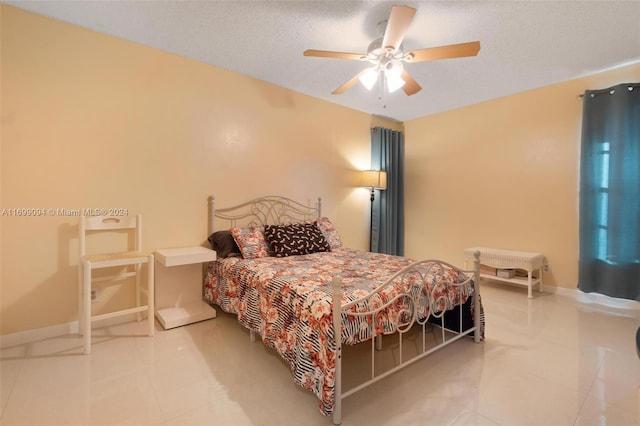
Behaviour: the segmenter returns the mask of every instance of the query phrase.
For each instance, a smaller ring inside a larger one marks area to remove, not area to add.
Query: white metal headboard
[[[280,224],[294,222],[303,222],[321,217],[321,198],[318,196],[315,206],[311,207],[285,197],[279,196],[266,196],[257,198],[232,207],[220,209],[216,209],[215,202],[215,198],[212,194],[209,198],[209,233],[213,233],[216,228],[216,219],[226,221],[228,225],[226,228],[218,227],[218,230],[231,228],[237,226],[260,226],[272,224]]]

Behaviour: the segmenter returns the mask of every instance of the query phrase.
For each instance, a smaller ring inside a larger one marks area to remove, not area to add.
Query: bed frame
[[[266,196],[257,198],[229,208],[217,209],[215,205],[215,198],[212,194],[208,199],[209,203],[209,234],[217,230],[215,224],[216,218],[227,221],[228,227],[241,226],[260,226],[270,224],[279,224],[295,222],[302,222],[315,219],[321,217],[321,198],[317,198],[315,206],[310,207],[285,197],[279,196]]]
[[[473,270],[465,271],[450,264],[437,260],[425,260],[413,263],[399,271],[384,284],[374,291],[359,299],[343,305],[341,301],[342,285],[340,277],[335,277],[332,282],[332,304],[342,308],[333,310],[333,330],[342,330],[343,316],[371,317],[371,336],[375,335],[375,315],[401,298],[409,308],[398,314],[402,316],[398,321],[397,331],[399,336],[399,363],[395,367],[381,373],[375,374],[375,353],[382,348],[382,335],[378,335],[371,339],[371,374],[367,381],[345,392],[342,391],[342,341],[340,333],[334,333],[334,341],[336,352],[334,395],[333,424],[337,425],[341,423],[343,399],[399,370],[464,337],[473,334],[473,339],[478,344],[481,340],[481,313],[479,285],[480,272],[480,251],[474,253]],[[216,230],[216,218],[225,221],[230,226],[256,226],[306,221],[321,217],[321,198],[316,199],[315,206],[311,207],[285,197],[277,196],[264,196],[229,208],[215,209],[215,199],[212,195],[209,199],[209,229],[210,233]],[[439,312],[435,307],[439,302],[434,290],[449,286],[465,286],[471,279],[474,283],[473,298],[473,326],[463,331],[462,309],[460,309],[459,328],[455,330],[446,327],[444,317],[445,311]],[[437,283],[431,293],[424,291],[418,295],[413,295],[408,292],[400,294],[385,304],[372,311],[354,313],[349,311],[353,306],[370,299],[387,286],[406,283],[405,288],[410,289],[409,281],[421,283],[424,290],[428,273],[434,277]],[[415,324],[421,328],[422,344],[422,352],[407,360],[403,359],[403,337]],[[435,346],[426,348],[427,322],[434,323],[433,318],[440,322],[441,342]],[[457,284],[448,281],[444,275],[442,265],[467,274],[467,280]],[[430,307],[430,318],[419,318],[418,314],[426,307]],[[255,332],[250,329],[250,340],[255,341]]]

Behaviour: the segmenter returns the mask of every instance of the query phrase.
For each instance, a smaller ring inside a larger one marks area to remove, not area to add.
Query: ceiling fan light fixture
[[[385,75],[389,76],[392,75],[396,76],[400,76],[404,70],[404,67],[401,61],[397,60],[391,60],[385,64]]]
[[[359,80],[368,90],[372,90],[373,87],[377,81],[379,73],[376,67],[372,67],[367,69],[364,73],[360,75]]]
[[[385,75],[386,79],[386,83],[389,93],[392,93],[396,91],[404,86],[405,82],[401,77],[400,74],[392,73],[386,73]]]
[[[454,58],[476,56],[480,49],[480,42],[476,41],[425,48],[404,52],[403,43],[404,39],[416,13],[416,9],[409,6],[392,5],[388,20],[378,23],[378,31],[381,36],[370,43],[366,54],[309,49],[304,51],[304,56],[313,56],[323,58],[331,58],[367,61],[373,65],[371,68],[361,71],[331,93],[340,94],[352,87],[360,81],[370,92],[380,79],[380,99],[384,91],[393,92],[401,88],[407,96],[411,96],[423,89],[416,81],[404,68],[404,64]]]

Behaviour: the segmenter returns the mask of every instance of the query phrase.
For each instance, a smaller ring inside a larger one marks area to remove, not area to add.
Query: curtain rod
[[[640,83],[621,83],[619,85],[604,89],[597,90],[593,90],[591,91],[593,95],[597,95],[599,94],[606,93],[613,94],[611,93],[614,88],[614,87],[621,86],[627,86],[628,90],[632,90],[636,88],[640,88]],[[583,94],[579,94],[578,93],[577,98],[581,99],[585,96],[584,93]]]

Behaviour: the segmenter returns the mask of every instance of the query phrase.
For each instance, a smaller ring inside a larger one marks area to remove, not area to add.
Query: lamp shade
[[[389,92],[392,93],[404,86],[405,82],[401,77],[400,75],[387,73],[386,78],[387,87]]]
[[[402,62],[398,61],[390,61],[384,71],[386,82],[387,88],[390,93],[392,93],[404,86],[405,82],[401,76],[404,70]]]
[[[359,80],[368,90],[372,90],[373,87],[379,78],[379,73],[376,67],[366,69],[364,73],[360,75]]]
[[[385,190],[387,187],[387,176],[386,172],[382,171],[374,170],[366,170],[361,172],[361,186],[370,188],[375,189]]]

